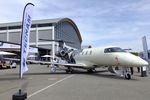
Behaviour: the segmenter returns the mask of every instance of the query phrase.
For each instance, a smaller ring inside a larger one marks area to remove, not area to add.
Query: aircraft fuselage
[[[114,66],[131,67],[136,67],[147,66],[148,64],[147,62],[139,57],[127,52],[121,51],[117,50],[119,51],[113,51],[109,50],[111,51],[108,50],[111,49],[112,48],[89,48],[82,50],[82,52],[81,52],[74,57],[77,64],[85,64],[85,67],[90,68],[94,67],[107,66]]]

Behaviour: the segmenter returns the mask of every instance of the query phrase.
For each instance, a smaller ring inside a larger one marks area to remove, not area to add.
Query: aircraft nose
[[[148,62],[139,57],[132,55],[132,64],[136,66],[148,66]]]
[[[123,59],[122,57],[122,62],[120,61],[122,65],[127,66],[139,67],[144,66],[148,66],[148,62],[139,57],[129,53],[127,53],[123,56],[122,54]]]
[[[139,59],[138,61],[139,65],[144,66],[148,66],[148,62],[140,58]]]

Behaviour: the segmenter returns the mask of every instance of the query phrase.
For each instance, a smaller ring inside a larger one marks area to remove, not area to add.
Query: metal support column
[[[7,41],[9,41],[9,31],[8,26],[6,32],[7,36],[5,37],[7,37]]]
[[[36,39],[35,44],[36,42],[36,47],[38,47],[38,38],[39,40],[38,36],[39,38],[38,33],[38,25],[36,25]]]
[[[55,42],[53,40],[52,45],[52,56],[53,60],[52,61],[54,60],[55,56]],[[54,32],[54,26],[52,26],[52,40],[56,39],[55,38],[55,32],[54,34],[55,30]]]

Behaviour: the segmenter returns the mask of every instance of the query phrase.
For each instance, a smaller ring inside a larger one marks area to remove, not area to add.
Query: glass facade
[[[76,48],[80,49],[81,48],[81,44],[79,38],[77,34],[78,34],[74,28],[70,23],[66,22],[59,22],[61,23],[57,23],[55,27],[55,39],[61,39],[69,42],[73,42],[71,43],[67,43],[66,41],[66,45]]]
[[[47,41],[41,41],[38,39],[45,39],[52,40],[52,35],[53,29],[52,31],[52,26],[54,26],[54,36],[55,40],[59,39],[67,41],[72,43],[67,43],[66,41],[66,45],[67,45],[74,48],[80,49],[81,47],[81,41],[83,40],[79,40],[82,38],[78,35],[80,34],[78,30],[77,32],[77,28],[73,22],[72,23],[70,19],[65,20],[63,19],[59,19],[54,22],[54,20],[43,20],[39,21],[38,20],[33,23],[31,28],[30,37],[30,44],[31,42],[33,46],[34,44],[35,46],[36,42],[49,42]],[[16,23],[11,23],[9,27],[9,23],[7,24],[1,25],[0,30],[0,40],[6,41],[7,39],[9,42],[20,43],[21,38],[21,21],[19,25],[18,22]],[[51,46],[52,41],[50,44],[39,44],[39,48],[40,47],[48,48],[51,47]],[[51,21],[53,22],[51,23],[50,21]]]
[[[21,38],[20,40],[21,35],[20,37],[20,31],[16,32],[9,32],[9,41],[12,42],[16,43],[20,43]],[[5,39],[5,41],[6,41],[6,40]]]
[[[0,34],[0,40],[5,41],[7,40],[7,36],[5,32],[1,33]]]

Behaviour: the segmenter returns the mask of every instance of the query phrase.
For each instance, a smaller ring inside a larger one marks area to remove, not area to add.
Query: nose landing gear
[[[123,72],[124,74],[125,79],[129,79],[127,80],[131,79],[131,73],[129,68],[124,68]]]
[[[112,73],[114,73],[119,76],[121,77],[125,77],[124,78],[129,80],[130,78],[131,80],[131,73],[130,68],[126,67],[112,67],[112,66],[108,68],[108,71]]]
[[[127,80],[131,79],[131,74],[130,73],[126,73],[125,75],[125,79],[129,79]]]

